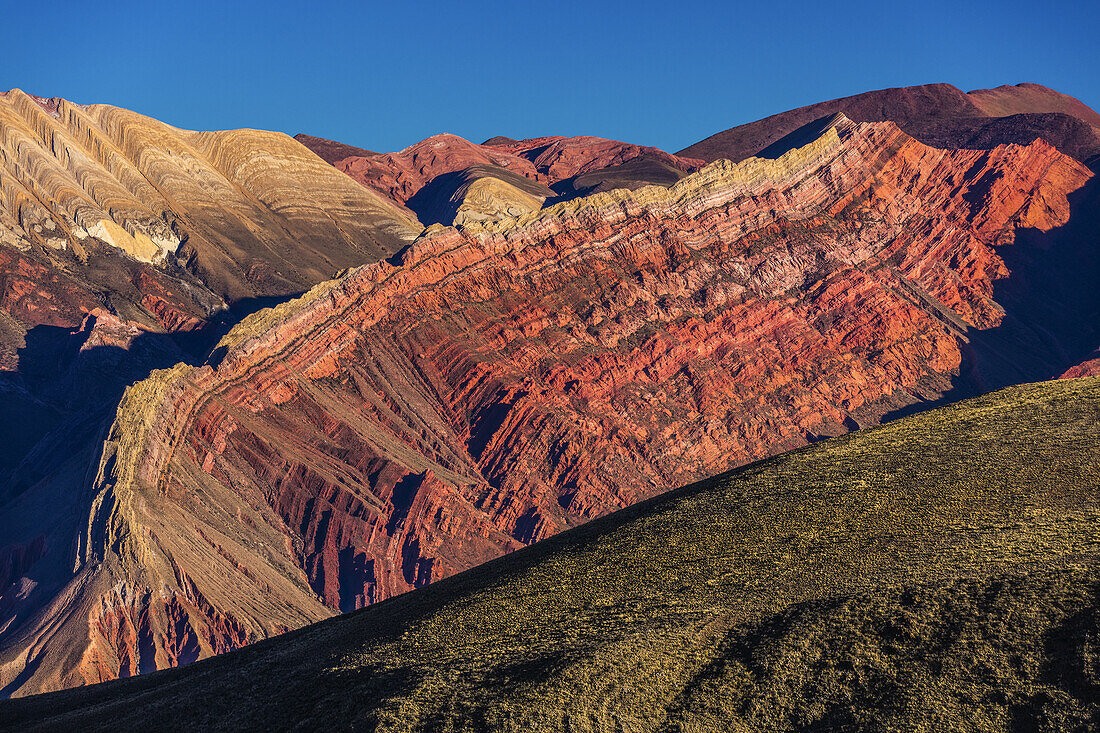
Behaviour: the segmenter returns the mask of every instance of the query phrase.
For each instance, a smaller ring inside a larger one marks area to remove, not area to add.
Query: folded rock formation
[[[422,231],[420,224],[408,211],[353,182],[284,134],[247,130],[204,133],[181,130],[119,108],[39,98],[14,90],[0,95],[0,390],[6,397],[0,405],[0,484],[10,490],[9,480],[22,485],[38,471],[22,464],[36,437],[97,412],[84,403],[78,411],[48,376],[68,381],[71,371],[64,361],[79,358],[80,349],[65,344],[88,335],[84,325],[90,313],[108,313],[152,333],[191,333],[194,344],[216,339],[221,325],[265,304],[299,294],[341,270],[391,255]],[[89,394],[114,395],[123,384],[107,374],[105,381],[70,385]]]
[[[500,730],[538,731],[1010,730],[1021,724],[1060,731],[1090,730],[1100,713],[1096,655],[1100,573],[1100,378],[1022,385],[799,450],[685,487],[416,592],[190,667],[49,696],[0,702],[0,726],[33,731],[147,731],[152,720],[188,730],[232,731],[256,727],[393,731]]]
[[[542,208],[518,207],[452,227],[434,226],[396,257],[357,268],[235,326],[202,366],[176,365],[128,388],[88,486],[82,524],[13,534],[8,576],[18,580],[46,548],[74,565],[65,587],[13,593],[0,650],[0,688],[19,694],[106,679],[191,661],[401,593],[670,488],[862,425],[965,386],[986,388],[1043,370],[1058,375],[1096,345],[1094,295],[1051,295],[1033,312],[1026,295],[1037,281],[1014,265],[1040,252],[1047,262],[1072,261],[1087,281],[1090,245],[1071,235],[1077,202],[1092,189],[1090,170],[1043,141],[979,151],[931,149],[889,123],[853,123],[841,115],[815,138],[772,159],[720,160],[668,186],[608,191]],[[1052,326],[1045,315],[1070,301],[1077,315]],[[78,535],[73,554],[54,549]],[[15,504],[12,517],[34,508]]]

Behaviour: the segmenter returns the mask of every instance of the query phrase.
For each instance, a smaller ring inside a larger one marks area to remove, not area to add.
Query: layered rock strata
[[[177,129],[136,113],[105,105],[80,106],[61,99],[43,100],[15,89],[0,96],[0,243],[16,250],[62,253],[85,265],[111,249],[143,263],[174,264],[198,277],[212,292],[226,299],[299,293],[340,269],[390,255],[421,231],[419,223],[408,211],[346,179],[303,146],[283,134],[251,130],[196,132]]]
[[[411,213],[355,183],[286,135],[252,130],[197,132],[182,130],[119,108],[35,97],[14,90],[0,94],[0,390],[6,398],[0,403],[0,494],[13,494],[41,471],[25,463],[36,444],[74,455],[73,426],[116,406],[120,380],[71,381],[66,360],[82,360],[80,347],[68,343],[81,337],[88,314],[102,312],[158,334],[186,334],[197,355],[239,314],[299,294],[345,268],[392,255],[423,229]],[[84,403],[75,411],[61,384],[76,392],[103,397],[98,404]],[[41,452],[33,462],[46,467],[52,462]],[[122,368],[136,379],[145,374]]]
[[[999,285],[1026,275],[1010,270],[1006,255],[1021,244],[1017,231],[1052,235],[1071,218],[1071,196],[1091,179],[1088,169],[1043,142],[978,151],[930,149],[889,124],[854,124],[840,117],[816,139],[773,160],[718,161],[670,186],[613,191],[455,228],[436,226],[394,259],[357,268],[300,298],[249,317],[227,335],[206,365],[161,370],[128,390],[106,440],[73,561],[75,578],[49,605],[15,615],[3,647],[1,684],[20,694],[180,663],[392,596],[648,496],[751,460],[876,421],[892,411],[945,392],[971,353],[993,353],[997,341],[975,348],[981,334],[1011,334]],[[33,537],[18,537],[12,567],[34,553]],[[1012,342],[1003,358],[1038,347]]]

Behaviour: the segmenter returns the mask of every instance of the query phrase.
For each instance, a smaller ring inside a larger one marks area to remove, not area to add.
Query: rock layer
[[[198,132],[180,130],[138,114],[106,105],[79,106],[61,99],[43,100],[14,89],[0,97],[0,242],[14,249],[71,253],[71,258],[86,265],[104,250],[122,252],[139,262],[175,264],[197,276],[214,293],[226,299],[299,293],[340,269],[390,255],[421,231],[419,223],[405,210],[337,174],[325,162],[285,135],[253,130]]]
[[[305,291],[342,269],[393,254],[423,229],[410,212],[359,186],[284,134],[247,130],[204,133],[180,130],[123,109],[35,97],[14,90],[0,94],[0,445],[0,647],[4,662],[0,695],[12,693],[8,650],[28,651],[17,665],[29,675],[42,645],[82,650],[89,679],[127,674],[182,662],[244,643],[249,635],[181,584],[173,586],[183,595],[138,592],[126,568],[89,575],[74,571],[77,529],[86,522],[94,496],[90,491],[104,438],[125,386],[148,375],[150,370],[194,359],[240,314]],[[57,620],[75,612],[85,627],[79,640],[57,639]],[[211,619],[200,636],[185,633],[191,617]],[[299,604],[298,624],[328,613]],[[153,659],[151,636],[164,640]]]
[[[122,383],[113,377],[85,384],[72,381],[67,361],[84,359],[76,340],[87,336],[84,321],[90,313],[104,312],[151,332],[184,334],[196,353],[240,313],[304,292],[342,269],[391,255],[422,230],[412,214],[354,183],[286,135],[250,130],[203,132],[183,131],[129,111],[103,105],[80,106],[61,99],[43,99],[15,90],[0,94],[0,387],[0,437],[6,440],[0,455],[0,484],[7,495],[27,487],[26,476],[40,473],[23,462],[29,458],[44,466],[51,462],[43,454],[28,457],[36,442],[73,453],[45,433],[67,430],[105,408],[113,412]],[[82,403],[80,412],[69,411],[71,399],[48,380],[55,377],[81,393],[104,396],[100,404]]]
[[[151,719],[189,730],[235,731],[257,727],[396,731],[693,731],[1011,730],[1019,724],[1056,731],[1090,730],[1100,713],[1100,682],[1096,674],[1100,562],[1100,379],[1023,385],[796,451],[674,491],[412,594],[187,668],[49,696],[0,702],[0,720],[16,731],[147,731]]]
[[[51,603],[17,613],[3,649],[2,684],[18,694],[169,666],[401,593],[648,496],[754,459],[877,421],[892,411],[946,392],[963,367],[980,374],[992,357],[1054,359],[1033,344],[1016,340],[999,284],[1027,276],[1010,269],[1008,256],[1030,236],[1054,237],[1071,218],[1071,199],[1090,180],[1089,170],[1044,142],[979,151],[931,149],[887,123],[858,125],[839,117],[817,139],[774,158],[714,163],[670,186],[617,190],[457,228],[434,227],[392,261],[369,264],[238,324],[202,366],[161,370],[128,390],[105,443],[76,557],[75,579]],[[7,564],[20,567],[38,551],[31,536],[18,538]]]

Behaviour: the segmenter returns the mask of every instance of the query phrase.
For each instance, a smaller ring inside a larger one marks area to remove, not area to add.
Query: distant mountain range
[[[1037,84],[1027,83],[965,93],[950,84],[934,84],[875,91],[803,107],[717,133],[681,151],[679,155],[712,160],[719,158],[739,160],[766,150],[780,139],[814,120],[839,112],[858,122],[894,121],[907,134],[931,146],[946,148],[986,149],[1009,143],[1025,145],[1040,137],[1066,154],[1093,166],[1100,162],[1100,114],[1074,98]]]

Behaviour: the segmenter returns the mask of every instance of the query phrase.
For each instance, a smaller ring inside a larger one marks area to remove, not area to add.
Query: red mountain
[[[596,177],[610,169],[613,175],[622,164],[642,159],[652,166],[665,166],[678,172],[673,180],[702,166],[703,161],[676,157],[658,149],[593,137],[545,137],[519,141],[508,138],[494,138],[479,146],[454,135],[441,134],[426,139],[397,153],[380,154],[305,135],[298,135],[296,139],[362,184],[415,211],[425,223],[452,223],[438,218],[439,200],[453,195],[460,174],[473,170],[478,178],[488,176],[502,178],[542,198],[555,197],[552,187],[561,192],[573,193],[572,179],[583,174]],[[626,179],[628,188],[651,182],[652,172],[638,169]],[[589,189],[599,184],[590,181]]]

